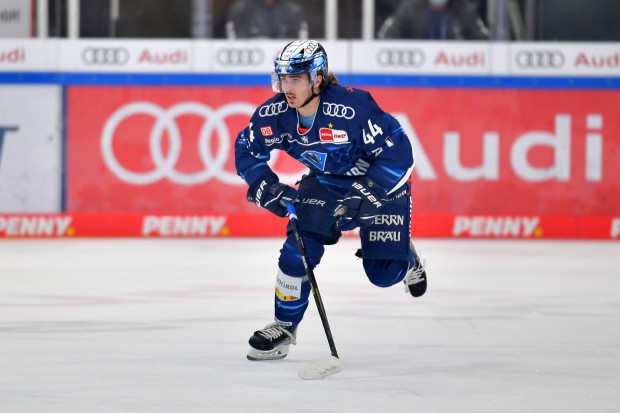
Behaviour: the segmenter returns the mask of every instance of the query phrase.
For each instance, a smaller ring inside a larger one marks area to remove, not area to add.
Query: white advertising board
[[[0,72],[33,71],[54,71],[58,69],[57,61],[58,59],[58,41],[52,40],[24,39],[0,39]]]
[[[61,123],[61,88],[57,86],[0,86],[0,213],[44,213],[59,212],[61,208],[62,148]]]
[[[201,73],[264,73],[267,77],[273,71],[275,59],[287,42],[280,40],[256,40],[232,42],[228,40],[213,40],[211,41],[196,41],[196,72]],[[337,74],[349,71],[349,65],[348,58],[350,54],[350,46],[348,41],[325,41],[321,43],[327,52],[329,61],[329,70]]]
[[[267,76],[273,69],[273,62],[279,51],[282,46],[282,42],[267,40],[255,40],[253,41],[236,42],[226,41],[199,41],[196,45],[196,72],[201,73],[263,73]]]
[[[507,42],[457,41],[340,41],[321,41],[328,53],[330,70],[337,75],[352,74],[474,76],[503,76],[620,77],[620,44],[612,43]],[[0,72],[41,71],[68,73],[76,72],[89,73],[263,74],[267,77],[273,69],[273,61],[287,41],[279,40],[253,40],[241,41],[219,40],[104,40],[82,39],[77,40],[57,39],[0,39]]]
[[[372,73],[413,75],[418,74],[439,75],[488,75],[492,73],[491,42],[441,42],[381,41],[371,42],[353,41],[352,46],[352,55],[351,70],[355,73]]]
[[[515,43],[511,48],[510,62],[511,74],[526,76],[538,75],[549,76],[620,76],[620,44],[614,43],[605,44],[599,43],[573,43],[569,44],[549,43]]]
[[[141,40],[91,40],[81,41],[61,40],[59,50],[60,57],[59,62],[59,70],[64,71],[89,72],[115,72],[132,73],[136,72],[159,73],[181,73],[192,72],[194,68],[194,44],[190,41],[166,40],[149,41]]]

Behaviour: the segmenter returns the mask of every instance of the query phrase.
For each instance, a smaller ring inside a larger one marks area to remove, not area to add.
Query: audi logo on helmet
[[[127,64],[130,57],[130,53],[128,49],[121,47],[109,47],[111,48],[103,47],[88,47],[83,50],[82,55],[82,61],[87,65],[114,65],[119,66]]]
[[[351,107],[340,104],[331,103],[323,102],[323,113],[328,116],[339,117],[347,119],[352,119],[355,115],[355,110]]]
[[[565,61],[565,57],[562,52],[555,50],[520,50],[515,57],[515,61],[517,66],[523,69],[558,69],[564,66]]]
[[[304,51],[305,55],[312,55],[317,49],[319,44],[315,41],[314,40],[310,40],[307,45]]]
[[[100,145],[104,162],[110,171],[123,182],[135,185],[149,185],[165,179],[180,185],[196,185],[215,179],[229,185],[244,185],[236,173],[225,169],[231,155],[231,142],[236,138],[230,132],[226,122],[227,118],[241,115],[245,117],[252,115],[255,110],[255,105],[239,102],[231,103],[215,109],[198,102],[184,102],[165,108],[150,102],[133,102],[120,107],[108,118],[103,128]],[[115,151],[119,151],[119,140],[122,141],[123,135],[117,131],[122,123],[133,121],[147,115],[155,120],[151,129],[143,132],[149,143],[145,155],[150,157],[154,166],[150,171],[139,167],[135,170],[121,163]],[[198,171],[187,171],[180,163],[183,146],[188,140],[183,138],[181,128],[176,119],[185,116],[194,116],[202,119],[203,123],[198,133],[197,148],[186,149],[197,153],[203,165]],[[296,170],[293,174],[277,172],[282,182],[295,182],[301,172]],[[271,154],[270,166],[277,162],[279,151]],[[216,144],[212,144],[212,139],[217,139]]]
[[[260,65],[264,60],[264,53],[259,49],[220,49],[217,53],[216,58],[218,63],[223,66]]]
[[[377,62],[382,66],[403,67],[421,67],[425,62],[426,57],[423,51],[419,49],[411,49],[380,49],[376,55]]]

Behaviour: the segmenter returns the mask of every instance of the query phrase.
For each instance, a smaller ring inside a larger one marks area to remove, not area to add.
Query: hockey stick
[[[286,205],[290,222],[294,233],[305,270],[310,283],[312,291],[317,307],[331,351],[331,358],[328,360],[307,365],[299,369],[298,373],[304,379],[308,380],[319,379],[340,372],[342,368],[328,322],[326,313],[319,290],[317,282],[312,269],[308,263],[307,257],[303,241],[298,226],[298,219],[293,204],[287,201]]]

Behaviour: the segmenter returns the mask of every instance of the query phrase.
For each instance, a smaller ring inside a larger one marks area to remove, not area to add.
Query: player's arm
[[[285,217],[287,213],[285,202],[297,199],[297,191],[293,188],[279,182],[279,178],[272,170],[267,163],[270,158],[270,152],[262,140],[256,137],[252,122],[250,125],[238,134],[235,144],[235,164],[238,174],[248,183],[247,200],[264,208],[281,217]]]
[[[413,168],[414,158],[412,144],[409,138],[396,118],[382,110],[371,95],[367,93],[359,93],[358,98],[362,104],[358,111],[360,132],[357,137],[360,146],[370,160],[370,166],[365,176],[375,184],[375,190],[383,197],[387,197],[399,188],[408,180]],[[362,107],[366,110],[361,111]]]
[[[368,170],[366,177],[374,182],[384,191],[386,196],[388,197],[408,180],[412,172],[414,161],[413,150],[411,142],[409,138],[404,132],[402,127],[398,126],[384,141],[381,147],[376,153],[375,157]]]
[[[396,120],[388,114],[381,112],[378,117],[369,116],[362,132],[362,147],[372,162],[365,176],[354,181],[349,191],[333,214],[338,218],[337,224],[340,230],[349,230],[370,224],[379,213],[392,194],[407,181],[413,168],[413,154],[410,141]]]

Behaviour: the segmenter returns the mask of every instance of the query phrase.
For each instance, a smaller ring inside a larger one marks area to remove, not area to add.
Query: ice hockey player
[[[235,144],[235,158],[237,173],[248,183],[247,199],[281,217],[286,217],[285,201],[294,201],[309,263],[314,268],[320,263],[326,245],[335,244],[343,232],[360,227],[361,248],[356,253],[362,260],[366,276],[375,286],[388,287],[404,281],[406,290],[414,297],[423,296],[427,287],[426,272],[410,240],[411,201],[410,178],[414,163],[412,144],[396,119],[382,110],[367,91],[340,86],[336,77],[328,71],[328,57],[322,45],[313,39],[288,43],[275,60],[271,86],[277,94],[259,107],[253,115],[248,126],[238,134]],[[289,344],[296,344],[296,332],[309,302],[310,286],[290,225],[279,257],[275,294],[275,322],[255,332],[249,340],[250,347],[247,357],[251,360],[272,360],[287,357]],[[306,165],[310,172],[301,178],[297,189],[283,183],[267,164],[272,150],[281,150]]]

